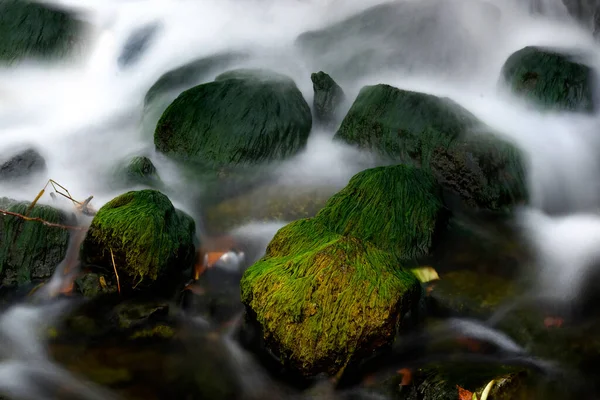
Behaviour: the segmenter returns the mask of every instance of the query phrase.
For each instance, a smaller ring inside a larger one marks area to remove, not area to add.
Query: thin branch
[[[28,217],[24,215],[12,212],[6,210],[0,209],[0,215],[8,215],[17,217],[27,221],[33,221],[42,223],[44,225],[51,227],[55,227],[63,229],[72,230],[77,230],[84,231],[88,229],[86,227],[78,226],[70,226],[53,223],[47,221],[37,217],[33,218],[32,217]]]
[[[119,276],[117,272],[116,265],[114,259],[114,255],[111,247],[110,250],[113,267],[115,274],[117,282],[118,289],[119,295],[121,292]]]

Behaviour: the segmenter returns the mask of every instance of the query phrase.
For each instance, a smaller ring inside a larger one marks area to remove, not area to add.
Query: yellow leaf
[[[493,380],[489,382],[482,393],[482,395],[481,400],[487,400],[487,398],[490,392],[492,387],[495,382],[495,380]]]
[[[421,283],[426,283],[431,281],[440,279],[438,274],[436,270],[429,266],[419,267],[410,270],[417,278]]]

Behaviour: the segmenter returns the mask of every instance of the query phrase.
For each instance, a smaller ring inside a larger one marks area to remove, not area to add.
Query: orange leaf
[[[461,386],[456,385],[456,386],[458,390],[458,400],[472,400],[473,396],[473,393],[467,390],[460,387]]]
[[[401,375],[402,375],[402,380],[400,384],[402,386],[409,386],[412,380],[412,372],[410,369],[406,368],[401,369],[396,372]]]
[[[556,327],[560,328],[562,325],[564,321],[562,318],[547,317],[544,319],[544,323],[545,327],[549,328],[550,327]]]

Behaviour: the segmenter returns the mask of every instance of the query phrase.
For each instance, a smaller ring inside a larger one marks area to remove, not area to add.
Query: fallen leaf
[[[474,396],[474,393],[467,390],[457,385],[456,386],[458,390],[458,400],[472,400]]]
[[[429,266],[425,266],[416,268],[410,270],[417,278],[421,283],[426,283],[431,281],[440,279],[438,274],[436,270]]]
[[[562,318],[551,317],[547,317],[544,319],[544,323],[545,327],[549,328],[552,327],[556,327],[560,328],[563,325],[564,321]]]
[[[403,368],[397,371],[397,373],[401,375],[402,375],[402,380],[400,384],[402,386],[409,386],[412,381],[412,371],[407,368]]]

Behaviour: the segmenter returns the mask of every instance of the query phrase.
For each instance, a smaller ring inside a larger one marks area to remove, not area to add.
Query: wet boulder
[[[126,68],[136,63],[143,55],[162,28],[161,24],[157,22],[153,22],[142,26],[133,31],[125,43],[117,61],[121,68]]]
[[[334,123],[340,106],[345,99],[345,95],[341,87],[327,74],[320,70],[319,72],[311,74],[311,80],[313,84],[314,96],[313,103],[313,107],[315,115],[315,121],[328,126]]]
[[[121,288],[126,291],[152,289],[168,291],[180,277],[181,272],[191,267],[194,261],[195,249],[195,222],[189,215],[175,208],[166,195],[154,190],[129,191],[115,198],[103,206],[95,216],[82,245],[81,254],[82,264],[114,277],[113,270],[117,269]]]
[[[182,93],[164,112],[157,125],[154,136],[154,140],[157,150],[173,158],[211,167],[251,164],[283,159],[298,153],[305,147],[312,124],[312,116],[308,105],[293,80],[286,76],[267,70],[233,70],[220,75],[212,82],[197,86]]]
[[[420,286],[412,274],[403,271],[390,254],[378,249],[369,242],[331,232],[316,219],[302,219],[294,222],[279,230],[267,248],[265,257],[246,270],[241,282],[241,297],[250,315],[254,315],[261,327],[267,347],[279,357],[283,364],[305,375],[312,375],[320,373],[335,374],[351,362],[371,353],[392,341],[403,316],[418,299]]]
[[[81,41],[85,25],[73,14],[54,5],[24,0],[5,0],[0,3],[0,59],[0,63],[12,62],[29,58],[42,59],[53,59],[62,57],[70,54],[76,44]]]
[[[3,285],[9,286],[25,284],[31,281],[50,278],[57,267],[64,258],[69,244],[69,231],[65,228],[46,225],[40,221],[28,221],[18,217],[0,212],[0,274]],[[71,225],[75,223],[75,216],[45,205],[36,204],[27,215],[30,218],[38,218],[49,223],[63,225]],[[4,197],[0,199],[0,209],[13,213],[25,215],[31,203],[12,200]]]
[[[596,78],[593,69],[587,65],[580,55],[568,50],[565,50],[528,46],[512,54],[505,63],[501,72],[503,81],[509,86],[512,91],[523,96],[535,104],[548,109],[592,113],[596,108],[594,97]]]
[[[46,171],[46,163],[43,157],[34,149],[30,148],[19,152],[13,155],[0,165],[0,181],[20,179],[28,177],[34,174]]]
[[[116,181],[124,186],[137,185],[142,185],[150,187],[158,187],[162,182],[159,176],[156,168],[150,159],[144,156],[137,156],[132,158],[126,163],[120,166],[115,173],[115,177]]]
[[[500,19],[500,10],[490,3],[467,0],[433,0],[424,2],[388,2],[368,8],[331,25],[301,34],[296,40],[296,44],[307,60],[311,68],[319,68],[329,72],[344,84],[353,82],[360,77],[390,71],[399,71],[449,75],[454,78],[460,75],[467,77],[476,71],[482,61],[481,56],[487,43],[468,29],[476,20],[493,35]]]
[[[338,234],[357,238],[366,241],[404,261],[417,259],[428,254],[434,242],[434,236],[445,228],[447,213],[442,201],[442,190],[430,173],[407,165],[399,165],[367,169],[355,175],[344,189],[332,196],[315,218],[329,230]]]
[[[500,209],[526,200],[525,168],[523,155],[516,147],[500,138],[490,129],[482,124],[476,117],[452,100],[427,94],[403,90],[388,85],[381,84],[362,88],[335,135],[335,139],[372,151],[393,162],[411,163],[431,172],[444,188],[449,199],[457,198],[456,203],[470,207],[489,209]]]

